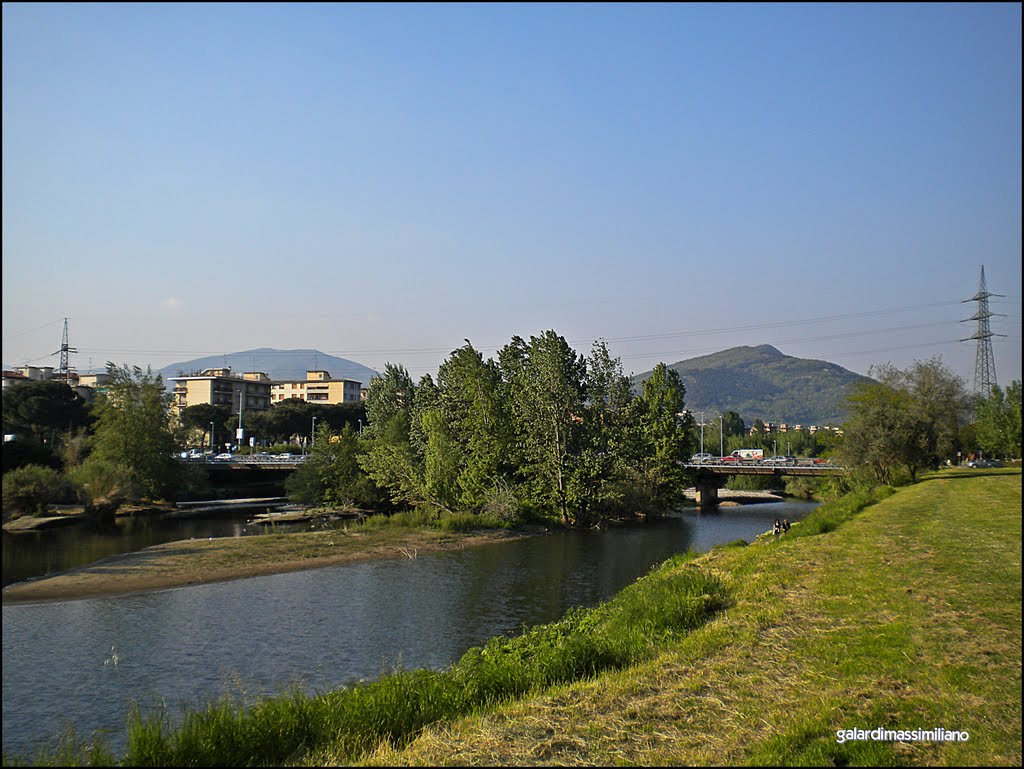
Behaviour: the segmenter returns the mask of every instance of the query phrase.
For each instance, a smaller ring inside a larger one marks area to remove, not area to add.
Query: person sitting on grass
[[[775,519],[773,526],[772,533],[776,538],[780,535],[781,531],[781,525],[779,519]]]
[[[782,533],[787,533],[790,529],[791,525],[787,518],[783,520],[782,525]]]

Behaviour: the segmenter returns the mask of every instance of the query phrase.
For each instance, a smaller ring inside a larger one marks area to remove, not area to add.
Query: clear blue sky
[[[261,347],[314,348],[382,370],[385,361],[403,363],[415,377],[431,372],[467,337],[489,356],[512,338],[554,329],[584,353],[602,337],[630,373],[740,345],[772,344],[788,355],[827,360],[864,374],[874,362],[905,366],[937,355],[971,384],[975,355],[971,304],[984,264],[992,300],[995,359],[1000,385],[1021,377],[1021,4],[585,5],[55,5],[3,3],[3,363],[56,365],[64,316],[80,370],[110,360],[157,367],[191,358]]]

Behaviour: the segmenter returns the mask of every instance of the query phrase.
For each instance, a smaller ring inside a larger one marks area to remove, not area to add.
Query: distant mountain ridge
[[[678,372],[686,388],[685,404],[688,410],[718,413],[728,410],[738,413],[749,427],[756,420],[807,425],[840,425],[847,417],[845,398],[855,383],[871,379],[828,362],[787,356],[771,345],[733,347],[720,352],[670,364],[669,368]],[[651,375],[650,371],[634,376],[634,385],[637,389]]]
[[[377,371],[348,359],[336,357],[313,349],[280,350],[271,348],[260,348],[251,350],[198,358],[187,361],[170,364],[158,370],[165,382],[171,377],[185,376],[204,369],[230,367],[235,374],[254,371],[266,373],[273,380],[305,379],[307,370],[327,370],[334,379],[349,379],[361,382],[364,387],[368,386],[371,379],[380,375]]]

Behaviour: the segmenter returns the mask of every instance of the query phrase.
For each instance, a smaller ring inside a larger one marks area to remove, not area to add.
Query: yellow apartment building
[[[347,379],[333,379],[329,372],[321,370],[307,370],[305,380],[283,380],[273,382],[271,386],[271,403],[275,404],[295,397],[311,403],[325,404],[358,403],[361,399],[360,392],[362,388],[361,382]]]
[[[241,376],[232,373],[230,368],[204,369],[197,374],[188,376],[170,377],[169,381],[174,382],[173,397],[171,407],[175,415],[180,419],[182,411],[188,407],[203,403],[227,407],[231,413],[237,414],[241,410],[264,410],[270,408],[272,382],[268,375],[262,372],[245,372]]]

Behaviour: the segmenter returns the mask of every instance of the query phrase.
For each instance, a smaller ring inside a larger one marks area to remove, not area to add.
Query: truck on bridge
[[[722,458],[722,461],[729,462],[737,462],[746,460],[751,461],[761,461],[764,457],[764,453],[763,449],[751,449],[745,448],[735,450],[729,455]]]

